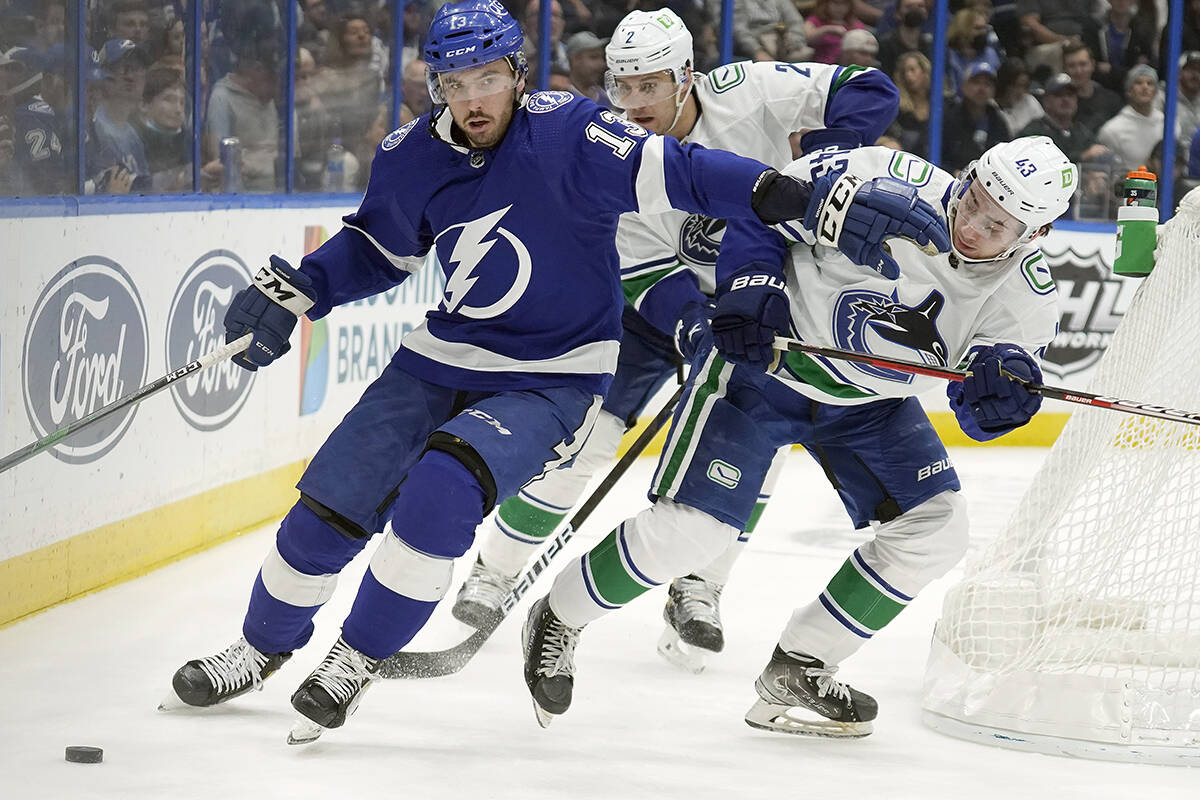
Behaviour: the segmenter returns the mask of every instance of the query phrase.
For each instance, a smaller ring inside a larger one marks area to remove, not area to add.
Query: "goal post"
[[[948,591],[933,639],[923,690],[924,722],[938,731],[987,743],[1045,753],[1200,766],[1200,427],[1082,407],[1074,412],[1001,534],[966,563],[963,580]],[[1143,282],[1095,373],[1091,390],[1119,397],[1136,397],[1178,408],[1200,407],[1200,192],[1185,197],[1176,216],[1160,230],[1155,269]]]

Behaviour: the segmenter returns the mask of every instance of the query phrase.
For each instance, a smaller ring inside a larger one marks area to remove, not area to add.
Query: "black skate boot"
[[[458,620],[477,629],[496,628],[501,619],[501,604],[517,582],[517,576],[509,576],[487,566],[477,557],[467,578],[457,594],[452,610],[452,615]]]
[[[543,597],[531,606],[523,628],[524,675],[527,686],[531,693],[538,722],[545,729],[555,716],[563,714],[569,708],[572,697],[574,668],[573,655],[581,629],[568,627],[551,610],[547,597]]]
[[[288,737],[288,744],[304,744],[314,741],[327,729],[340,727],[355,710],[379,667],[381,660],[372,658],[354,649],[339,638],[327,656],[292,695],[291,704],[302,716],[294,725]]]
[[[877,711],[877,702],[871,697],[833,679],[837,667],[828,667],[819,659],[799,653],[787,653],[777,646],[769,663],[755,683],[755,688],[760,698],[746,714],[745,720],[751,727],[792,734],[844,738],[862,737],[871,734]]]
[[[213,706],[255,689],[261,689],[262,683],[292,656],[291,652],[272,654],[261,653],[242,637],[216,655],[189,661],[178,670],[172,678],[172,693],[160,703],[159,710],[172,710],[186,706],[201,707]]]
[[[668,599],[663,612],[667,626],[658,642],[658,652],[670,662],[694,673],[703,672],[707,655],[722,651],[724,644],[723,630],[720,617],[719,600],[723,587],[692,575],[674,580],[670,585]]]

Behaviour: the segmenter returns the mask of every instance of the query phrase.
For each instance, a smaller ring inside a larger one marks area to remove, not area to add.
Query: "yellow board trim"
[[[932,412],[929,416],[937,433],[947,447],[975,446],[984,447],[1008,446],[1031,447],[1048,447],[1053,445],[1071,415],[1064,413],[1039,413],[1026,425],[1004,436],[989,442],[976,442],[962,433],[952,412]],[[639,419],[636,426],[625,434],[618,453],[624,453],[649,422],[649,418]],[[666,435],[665,429],[657,435],[643,451],[643,455],[657,455],[661,452]]]
[[[299,495],[294,487],[308,461],[299,461],[256,476],[222,486],[1,562],[0,567],[0,628],[74,598],[121,583],[240,535],[283,515]],[[1052,446],[1070,415],[1059,413],[1040,413],[1027,425],[990,443],[976,443],[961,432],[951,412],[930,413],[934,428],[947,446]],[[653,439],[642,455],[655,457],[661,453],[667,433],[666,428]],[[619,452],[623,453],[650,421],[646,417],[624,436]]]
[[[308,461],[299,461],[258,475],[228,484],[0,562],[0,628],[68,600],[118,584],[262,526],[271,519],[281,517],[299,497],[295,485]]]

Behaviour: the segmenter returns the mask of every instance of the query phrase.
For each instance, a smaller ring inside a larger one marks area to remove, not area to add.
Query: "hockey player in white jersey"
[[[780,333],[816,344],[971,370],[966,381],[949,385],[948,396],[962,430],[979,441],[994,438],[1026,423],[1041,404],[1019,381],[1041,381],[1038,358],[1057,330],[1056,290],[1035,240],[1067,209],[1078,171],[1046,136],[995,145],[957,179],[913,155],[878,147],[822,152],[795,161],[785,172],[813,186],[813,200],[802,223],[769,228],[730,221],[722,245],[710,348],[700,347],[653,482],[654,506],[625,521],[587,554],[562,569],[549,594],[531,607],[524,634],[526,679],[541,719],[567,710],[573,689],[574,648],[583,626],[653,587],[706,564],[736,538],[753,509],[755,491],[779,446],[799,442],[820,463],[856,528],[873,527],[875,537],[854,551],[815,600],[795,611],[755,687],[760,698],[745,716],[751,726],[788,733],[848,737],[870,734],[878,706],[872,697],[834,679],[838,665],[893,619],[926,585],[955,565],[967,548],[967,518],[954,468],[916,397],[936,380],[862,364],[778,351],[771,345]],[[910,203],[915,193],[940,209],[949,229],[950,252],[931,255],[901,238],[882,241],[848,199],[886,208]]]
[[[498,513],[485,522],[480,554],[452,609],[457,619],[479,628],[494,620],[502,601],[533,552],[552,534],[578,499],[595,471],[614,458],[623,433],[658,389],[675,375],[680,353],[690,357],[695,344],[689,339],[716,289],[714,272],[725,221],[674,210],[666,213],[624,214],[618,229],[617,243],[627,301],[622,346],[617,372],[593,431],[573,466],[547,474],[498,507]],[[895,118],[899,92],[884,74],[872,69],[808,63],[734,63],[704,74],[694,72],[692,38],[682,20],[671,10],[630,12],[620,23],[606,49],[606,90],[628,118],[656,133],[752,157],[781,169],[793,160],[789,135],[802,130],[805,153],[831,146],[850,148],[874,141]],[[668,625],[659,644],[660,653],[694,672],[703,669],[705,653],[722,650],[724,639],[719,612],[719,594],[770,493],[771,478],[766,479],[752,515],[736,543],[712,563],[672,583],[664,613]]]

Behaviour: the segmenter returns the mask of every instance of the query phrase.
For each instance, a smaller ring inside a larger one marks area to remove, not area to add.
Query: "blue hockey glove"
[[[776,272],[759,263],[751,263],[722,283],[718,288],[717,299],[711,326],[715,348],[729,361],[767,369],[773,362],[776,355],[773,345],[776,334],[790,331],[790,307],[784,279]]]
[[[1042,382],[1042,373],[1035,359],[1019,347],[1003,343],[979,350],[970,367],[970,375],[962,382],[959,392],[948,391],[957,416],[965,432],[971,435],[970,422],[990,438],[1026,424],[1039,409],[1042,401],[1041,396],[1031,393],[1019,382],[1009,377],[1007,373],[1027,382],[1038,383]]]
[[[309,277],[294,269],[284,259],[271,255],[269,265],[260,269],[251,286],[243,289],[234,296],[225,315],[226,342],[233,341],[248,332],[253,332],[254,337],[249,348],[233,358],[233,362],[250,371],[267,365],[290,350],[289,339],[298,318],[314,305],[316,295]]]
[[[947,252],[950,247],[948,227],[932,206],[920,198],[914,185],[884,176],[866,181],[849,174],[827,173],[814,183],[812,200],[803,219],[803,226],[815,233],[818,244],[836,247],[854,263],[871,268],[892,281],[899,277],[899,266],[892,257],[885,239],[898,236],[912,240],[929,254]]]
[[[712,347],[713,340],[710,320],[712,312],[712,306],[692,301],[685,305],[675,329],[675,346],[685,361],[690,362],[697,353],[704,352]]]

